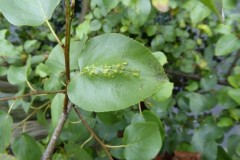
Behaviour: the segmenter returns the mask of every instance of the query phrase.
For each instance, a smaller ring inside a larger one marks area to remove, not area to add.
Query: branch
[[[65,93],[65,90],[58,90],[56,91],[38,91],[26,94],[20,96],[8,97],[4,98],[0,98],[0,101],[15,100],[31,96],[36,95],[45,95],[59,93]]]
[[[226,80],[227,78],[227,77],[231,75],[233,69],[237,64],[238,61],[240,57],[240,51],[239,49],[238,53],[237,53],[235,58],[228,70],[227,74],[226,75]]]
[[[201,80],[201,76],[199,75],[189,74],[178,71],[176,71],[165,69],[165,72],[169,75],[175,76],[178,77],[183,77],[194,80],[199,81]],[[224,81],[217,80],[219,81],[216,82],[220,85],[230,86],[228,82]]]
[[[65,11],[66,17],[65,21],[66,21],[65,42],[64,52],[65,64],[66,80],[67,84],[66,82],[67,85],[70,80],[70,66],[69,62],[70,62],[69,54],[70,46],[70,37],[71,21],[71,11],[70,2],[69,0],[65,0]]]
[[[82,116],[79,111],[76,107],[77,106],[73,106],[73,107],[79,118],[82,122],[83,124],[87,129],[90,133],[95,139],[102,147],[109,158],[109,160],[113,160],[113,157],[112,159],[111,155],[103,141],[99,138],[87,123]]]
[[[67,119],[69,111],[70,111],[73,105],[70,101],[67,106],[67,112],[62,112],[62,114],[58,122],[57,127],[56,127],[49,143],[41,159],[42,160],[50,160],[52,156],[57,143],[57,141],[60,135],[64,125]]]

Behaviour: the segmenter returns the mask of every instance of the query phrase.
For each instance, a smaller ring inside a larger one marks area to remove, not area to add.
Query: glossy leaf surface
[[[162,68],[157,60],[148,49],[138,42],[119,34],[105,34],[91,39],[87,42],[86,47],[82,53],[79,61],[79,65],[81,72],[69,83],[68,90],[68,94],[71,101],[78,106],[86,110],[98,112],[110,111],[123,109],[135,104],[157,92],[160,88],[162,83],[167,80]]]
[[[150,122],[142,122],[140,123],[135,123],[127,127],[125,130],[123,138],[124,145],[126,145],[124,152],[125,158],[128,160],[140,160],[138,159],[144,160],[148,160],[153,159],[160,150],[162,145],[162,141],[158,126],[156,123]]]
[[[200,1],[215,13],[219,17],[221,21],[224,21],[224,16],[222,4],[222,0],[200,0]]]
[[[0,10],[3,14],[6,19],[11,23],[15,25],[22,25],[37,26],[42,24],[47,20],[51,18],[54,10],[60,2],[60,0],[20,0],[22,1],[16,0],[0,0]]]

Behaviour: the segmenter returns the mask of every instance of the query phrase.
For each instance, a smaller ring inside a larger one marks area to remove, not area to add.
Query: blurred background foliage
[[[160,155],[177,151],[200,152],[204,160],[225,160],[229,159],[236,160],[240,159],[240,127],[239,123],[240,117],[240,49],[240,11],[240,4],[238,0],[223,0],[223,6],[225,17],[224,22],[220,22],[217,16],[209,9],[197,0],[169,0],[169,4],[161,6],[154,5],[154,1],[142,0],[97,0],[85,1],[77,0],[72,27],[73,40],[81,40],[85,38],[112,32],[121,33],[145,44],[161,62],[171,82],[163,86],[164,95],[155,95],[141,102],[141,107],[147,114],[151,114],[161,120],[162,130],[163,143]],[[55,73],[61,60],[58,61],[50,67],[46,61],[52,49],[57,43],[46,26],[34,27],[17,27],[10,25],[1,15],[0,20],[0,97],[19,95],[35,90],[61,90],[65,84],[63,73]],[[55,96],[36,96],[7,102],[1,102],[1,110],[8,110],[8,106],[13,108],[12,112],[15,123],[21,122],[27,115],[32,114],[30,120],[35,120],[47,129],[47,133],[37,142],[27,135],[22,135],[20,139],[29,139],[28,142],[40,146],[39,153],[50,138],[46,135],[51,133],[59,115],[59,108],[49,110],[49,103],[59,103],[63,98],[62,93]],[[91,141],[80,150],[74,149],[84,142],[91,136],[81,123],[73,123],[79,120],[74,114],[70,114],[70,118],[61,135],[61,139],[53,159],[97,159],[106,159],[102,150],[95,142]],[[119,144],[124,128],[134,121],[139,121],[138,105],[131,108],[119,111],[106,113],[93,113],[81,111],[89,124],[103,140],[109,144]],[[63,2],[55,11],[51,22],[59,37],[64,37],[64,29]],[[113,149],[110,154],[119,159],[124,159],[121,149]],[[52,124],[47,123],[52,116]],[[51,59],[57,59],[56,55]],[[20,115],[13,111],[17,110]]]

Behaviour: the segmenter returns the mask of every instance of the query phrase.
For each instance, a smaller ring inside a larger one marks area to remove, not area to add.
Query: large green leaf
[[[217,14],[217,15],[221,20],[222,22],[224,19],[224,15],[222,7],[222,0],[199,0],[210,9],[216,14]]]
[[[233,34],[227,34],[223,36],[218,40],[218,41],[216,45],[215,51],[215,55],[217,56],[221,56],[230,54],[230,53],[239,49],[240,47],[240,40]]]
[[[38,145],[34,139],[28,135],[26,134],[22,134],[19,138],[15,140],[12,146],[13,152],[15,156],[16,156],[18,160],[31,160],[35,159],[37,160],[41,158],[41,154],[42,154],[40,149]]]
[[[127,127],[125,130],[123,138],[123,142],[126,146],[124,150],[124,154],[126,159],[129,160],[149,160],[154,158],[160,150],[162,145],[162,141],[158,126],[156,123],[152,122],[142,122],[140,123],[135,123]]]
[[[42,24],[46,21],[51,18],[54,10],[60,2],[60,0],[0,0],[0,10],[3,14],[6,19],[11,23],[15,25],[22,25],[37,26]]]
[[[78,106],[86,110],[98,112],[110,111],[123,109],[135,104],[157,92],[160,88],[162,83],[167,80],[162,68],[157,60],[146,47],[134,40],[119,34],[105,34],[91,39],[87,42],[86,47],[80,57],[79,62],[81,73],[76,76],[68,85],[68,94],[71,101]]]
[[[2,111],[0,111],[0,133],[1,131],[0,136],[0,152],[3,152],[10,143],[11,133],[12,135],[11,129],[13,121],[10,115],[9,115]]]

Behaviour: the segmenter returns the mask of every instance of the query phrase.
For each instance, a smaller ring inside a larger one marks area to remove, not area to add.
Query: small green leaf
[[[216,139],[217,139],[223,136],[223,131],[214,125],[212,124],[206,124],[198,129],[198,130],[194,132],[194,134],[192,138],[192,142],[191,142],[193,147],[196,151],[201,153],[203,157],[203,159],[210,160],[210,159],[212,160],[217,158],[217,146]]]
[[[12,127],[13,121],[11,116],[2,111],[0,111],[0,132],[1,130],[0,137],[0,152],[2,152],[8,147],[10,143],[10,139],[12,134]]]
[[[24,42],[24,50],[28,53],[34,52],[33,51],[38,49],[40,46],[40,42],[39,42],[36,40],[28,40]]]
[[[19,138],[15,140],[12,146],[13,152],[17,159],[20,160],[31,160],[36,159],[36,160],[41,158],[41,154],[42,154],[40,149],[38,145],[34,139],[28,135],[26,134],[22,134]]]
[[[90,31],[97,31],[101,29],[102,25],[100,20],[94,19],[95,20],[91,21],[90,26]]]
[[[140,0],[133,2],[129,2],[132,3],[129,8],[128,6],[127,14],[129,18],[133,24],[133,25],[137,27],[141,26],[146,22],[151,11],[151,4],[149,0]]]
[[[107,9],[107,13],[108,12],[112,9],[116,7],[120,1],[121,0],[102,0],[103,2],[104,7]]]
[[[3,14],[6,19],[11,23],[15,25],[22,25],[37,26],[42,24],[46,21],[51,18],[54,11],[57,6],[60,2],[60,0],[23,0],[19,1],[13,0],[0,0],[0,10]]]
[[[207,98],[203,95],[198,93],[192,92],[182,92],[177,96],[179,96],[178,101],[178,105],[179,105],[181,109],[188,110],[189,108],[192,112],[199,113],[205,111],[207,108],[208,110],[208,102]]]
[[[81,147],[80,149],[78,144],[74,144],[70,143],[71,144],[66,144],[64,145],[64,149],[65,149],[68,156],[68,159],[79,160],[93,160],[92,156],[86,151],[82,148]]]
[[[215,75],[208,75],[210,76],[203,77],[200,82],[201,87],[206,90],[209,90],[214,89],[214,88],[217,84],[217,76]]]
[[[156,58],[162,66],[166,64],[167,62],[168,64],[166,55],[162,52],[159,51],[157,52],[152,53]]]
[[[228,95],[236,102],[239,104],[240,104],[240,89],[232,89],[228,91]]]
[[[156,100],[162,102],[160,101],[164,101],[169,98],[172,94],[173,89],[174,85],[173,83],[169,82],[164,82],[161,86],[158,92],[154,94],[153,98]]]
[[[210,9],[203,5],[200,1],[196,0],[190,0],[192,1],[188,1],[183,7],[189,11],[190,13],[190,17],[193,24],[195,25],[203,20],[211,14],[211,13]]]
[[[240,86],[240,75],[238,74],[239,75],[228,76],[228,78],[227,79],[230,85],[235,88],[239,88]]]
[[[227,117],[221,117],[217,124],[218,127],[229,127],[233,125],[233,120],[231,118]]]
[[[224,20],[224,15],[223,11],[222,0],[200,0],[200,1],[215,13],[223,23]]]
[[[18,84],[26,82],[28,77],[28,71],[30,67],[31,63],[31,58],[30,55],[25,66],[21,67],[11,66],[10,67],[8,71],[7,77],[9,82],[12,84]]]
[[[146,31],[148,36],[152,36],[156,34],[157,30],[157,26],[155,25],[151,25],[149,26],[148,26]]]
[[[3,39],[1,40],[0,38],[0,48],[1,48],[0,52],[0,56],[9,57],[15,57],[19,56],[20,52],[8,41]]]
[[[157,155],[160,150],[162,145],[162,141],[158,126],[156,123],[150,122],[143,122],[139,123],[135,123],[127,127],[124,132],[123,141],[124,145],[126,146],[124,150],[124,154],[126,159],[129,160],[148,160],[152,159]]]
[[[84,22],[79,25],[78,26],[76,29],[76,36],[80,39],[81,39],[85,36],[83,35],[87,35],[90,30],[90,20],[85,20]]]
[[[51,118],[54,129],[56,127],[59,120],[62,112],[63,110],[64,99],[65,95],[63,94],[62,94],[58,93],[60,94],[56,94],[52,101],[51,106]]]
[[[240,47],[240,40],[233,34],[225,34],[227,35],[223,35],[218,41],[216,45],[215,51],[215,55],[218,56],[222,56],[227,55],[234,51],[238,50]]]
[[[0,40],[2,40],[6,38],[6,35],[8,31],[7,29],[4,29],[0,30]]]
[[[71,101],[79,107],[89,111],[101,112],[117,110],[123,109],[135,104],[157,92],[160,88],[162,83],[167,80],[167,79],[160,64],[147,48],[138,42],[119,34],[105,34],[91,39],[87,42],[86,47],[80,56],[79,63],[81,73],[71,80],[68,86],[68,94]]]
[[[49,75],[49,69],[48,68],[45,64],[41,63],[36,67],[35,73],[36,71],[36,74],[40,76],[42,78],[43,78]]]

